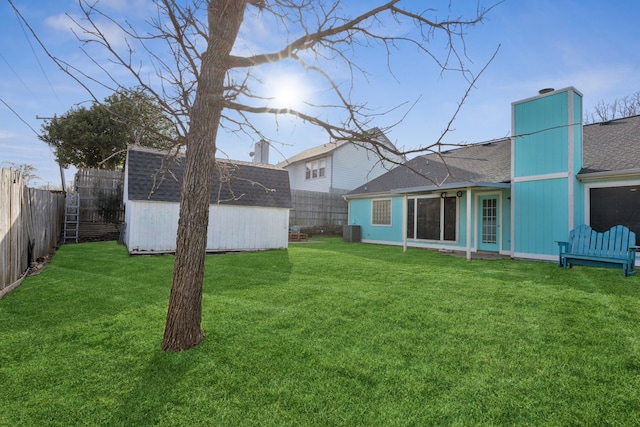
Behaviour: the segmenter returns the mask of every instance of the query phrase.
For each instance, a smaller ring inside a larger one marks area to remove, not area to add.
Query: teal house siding
[[[512,208],[513,252],[515,256],[543,259],[553,259],[557,254],[556,240],[564,240],[575,223],[581,216],[582,209],[577,206],[581,199],[579,184],[574,175],[582,166],[582,96],[572,87],[521,101],[512,104],[513,129],[512,148]]]
[[[511,224],[511,190],[504,190],[502,194],[502,253],[510,252],[511,248],[511,233],[512,229]]]
[[[572,222],[570,217],[569,229],[573,229],[578,225],[587,223],[585,212],[585,187],[583,183],[576,178],[584,163],[584,138],[582,122],[582,97],[578,92],[573,92],[573,112],[571,132],[573,139],[573,151],[572,155],[573,161],[572,168],[569,172],[569,176],[572,181],[573,189],[573,205],[570,211],[573,215]]]
[[[583,109],[582,94],[572,87],[559,90],[543,90],[536,96],[512,103],[512,136],[419,156],[354,190],[345,196],[349,203],[349,224],[362,226],[362,242],[398,245],[415,248],[464,251],[468,260],[474,252],[493,252],[520,258],[558,261],[558,241],[566,241],[570,231],[581,224],[586,224],[603,231],[618,223],[640,233],[640,142],[640,115],[586,125],[582,125]],[[376,225],[372,224],[372,208],[374,200],[389,200],[392,208],[390,224]],[[436,200],[440,202],[440,213],[438,217]],[[455,236],[450,227],[455,221]]]
[[[567,116],[568,98],[566,93],[560,92],[543,98],[526,101],[520,104],[514,104],[513,111],[514,128],[513,133],[517,143],[517,150],[514,160],[514,177],[522,177],[549,174],[568,171],[568,154],[566,141],[568,137]]]
[[[568,221],[568,188],[566,179],[552,179],[546,180],[514,183],[513,188],[514,194],[518,195],[514,200],[514,231],[516,238],[514,252],[522,254],[553,255],[557,250],[557,245],[554,241],[565,240],[568,233],[566,225]]]
[[[371,216],[371,199],[354,199],[349,201],[349,225],[358,225],[362,227],[369,223]]]
[[[583,165],[583,137],[582,114],[582,96],[575,92],[573,94],[573,112],[571,129],[573,136],[573,171],[574,177],[581,169]]]
[[[467,247],[468,241],[472,250],[487,250],[482,241],[482,229],[481,220],[482,206],[477,203],[484,198],[496,198],[499,211],[497,222],[497,240],[494,248],[488,250],[504,253],[509,253],[511,242],[511,202],[509,189],[473,189],[469,191],[460,191],[460,195],[456,197],[455,240],[430,240],[415,238],[406,238],[406,244],[410,247],[456,250],[464,251]],[[389,196],[377,196],[369,198],[355,198],[350,200],[349,225],[360,225],[362,241],[370,243],[383,243],[401,245],[405,245],[406,227],[406,208],[405,194]],[[372,203],[376,200],[391,200],[391,225],[373,225],[372,220]],[[420,194],[407,194],[408,198],[426,198],[440,200],[441,191],[437,191]],[[471,219],[467,222],[467,201],[470,197],[471,207]],[[458,192],[445,192],[449,198]],[[469,231],[467,223],[472,227]]]
[[[472,210],[478,208],[475,206],[472,193],[470,196],[466,190],[458,200],[458,237],[456,245],[461,250],[466,247],[467,235],[468,232],[467,227],[467,215],[466,208],[467,198],[471,196]],[[472,223],[471,238],[472,243],[473,241],[473,225]],[[473,219],[473,213],[472,216]]]
[[[401,243],[403,235],[403,226],[404,198],[399,196],[391,197],[380,196],[372,199],[355,199],[350,201],[349,224],[354,225],[359,225],[361,228],[361,237],[363,241],[380,242],[394,242]],[[391,225],[374,225],[372,222],[372,200],[382,200],[385,199],[391,199]]]

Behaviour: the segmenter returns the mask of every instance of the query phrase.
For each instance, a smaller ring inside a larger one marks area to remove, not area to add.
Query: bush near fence
[[[60,238],[63,224],[65,197],[63,192],[54,192],[29,188],[25,185],[22,177],[18,172],[7,168],[1,168],[0,173],[0,296],[19,284],[19,280],[29,268],[32,262],[55,251]]]

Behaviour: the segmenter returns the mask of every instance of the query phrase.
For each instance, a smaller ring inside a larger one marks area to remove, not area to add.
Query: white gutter
[[[512,183],[492,182],[457,182],[438,186],[434,185],[415,187],[393,189],[388,192],[393,193],[407,193],[430,192],[434,192],[444,190],[449,190],[461,188],[469,188],[473,187],[477,188],[481,187],[494,188],[510,188]]]
[[[580,173],[576,175],[577,179],[583,182],[587,182],[593,180],[600,180],[604,178],[610,178],[608,179],[619,178],[634,178],[640,176],[640,168],[635,168],[633,169],[622,170],[612,171],[607,171],[587,173]]]

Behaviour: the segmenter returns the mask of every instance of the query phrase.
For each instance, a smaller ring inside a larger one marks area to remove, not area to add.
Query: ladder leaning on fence
[[[72,241],[77,243],[78,241],[80,212],[79,193],[66,193],[64,231],[64,243]]]

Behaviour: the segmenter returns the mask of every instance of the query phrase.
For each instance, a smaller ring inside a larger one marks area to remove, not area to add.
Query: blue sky
[[[640,63],[638,21],[640,17],[640,3],[635,0],[596,1],[592,0],[507,0],[491,11],[484,23],[468,30],[466,37],[467,64],[474,72],[479,72],[500,45],[498,54],[475,85],[444,142],[452,144],[479,142],[509,136],[511,127],[510,110],[512,102],[536,95],[539,89],[550,87],[558,89],[573,86],[583,93],[585,114],[601,101],[608,102],[640,90]],[[28,163],[34,166],[41,179],[35,184],[60,186],[60,175],[51,149],[37,138],[42,121],[36,118],[60,115],[76,105],[88,105],[89,95],[50,60],[26,27],[20,23],[7,0],[1,0],[0,8],[0,162]],[[379,48],[356,50],[356,58],[369,75],[356,75],[353,98],[366,103],[376,114],[403,105],[386,116],[379,117],[371,124],[383,127],[406,117],[386,135],[398,146],[407,149],[427,146],[438,139],[466,90],[466,82],[457,73],[441,73],[434,64],[411,48],[405,46],[391,57],[392,77],[388,72],[386,56]],[[77,0],[12,0],[50,51],[85,71],[94,68],[81,53],[65,14],[78,14]],[[271,162],[276,163],[305,149],[329,141],[325,133],[281,116],[276,123],[271,117],[255,121],[263,132],[278,142],[271,153]],[[298,82],[296,93],[316,102],[322,100],[323,89],[317,80],[286,64],[276,64],[259,72],[272,88],[282,83]],[[236,51],[254,51],[275,46],[277,30],[254,19],[247,19]],[[151,16],[154,7],[150,0],[102,0],[98,3],[116,19],[139,23]],[[247,161],[253,144],[249,137],[221,132],[219,140],[220,156]],[[476,1],[454,1],[455,13],[475,11]],[[438,17],[447,15],[447,1],[421,1],[423,5],[438,9]],[[348,84],[349,78],[343,67],[330,70],[341,84]],[[111,91],[95,89],[99,99],[109,96]],[[442,38],[435,37],[434,52],[442,45]],[[67,180],[73,180],[74,168],[65,172]],[[370,0],[351,4],[378,4]],[[407,4],[420,4],[419,0],[406,0]],[[97,60],[107,64],[105,57],[97,56]]]

